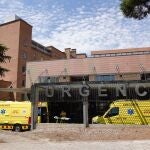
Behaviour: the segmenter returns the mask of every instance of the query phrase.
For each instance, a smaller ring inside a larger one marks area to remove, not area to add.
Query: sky
[[[15,14],[25,20],[33,26],[33,39],[42,44],[46,46],[52,45],[59,49],[63,51],[65,48],[69,48],[76,49],[78,53],[85,53],[89,54],[93,50],[102,50],[123,48],[142,47],[150,47],[150,16],[142,20],[129,19],[124,17],[121,12],[119,7],[120,3],[120,0],[10,0],[0,0],[0,24],[4,22],[6,18],[14,15]]]

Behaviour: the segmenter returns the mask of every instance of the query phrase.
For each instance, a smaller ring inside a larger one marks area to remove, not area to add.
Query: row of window
[[[28,52],[23,51],[25,52],[22,52],[22,56],[20,57],[24,60],[28,60],[27,59],[29,60],[27,53]],[[33,57],[32,60],[36,60],[38,57],[36,53],[32,55],[34,56]],[[43,57],[41,57],[41,60],[43,60]],[[39,60],[39,59],[38,58],[38,60]]]
[[[42,45],[34,41],[32,41],[32,47],[39,50],[40,51],[50,55],[51,51]]]
[[[115,75],[97,75],[96,77],[96,81],[114,81],[115,79]],[[141,74],[141,80],[150,80],[150,73],[144,73],[146,74]],[[124,75],[120,75],[121,79],[123,76]]]
[[[45,76],[40,76],[39,78],[39,82],[42,83],[52,83],[53,82],[54,83],[59,82],[59,77],[55,77]],[[115,81],[116,79],[115,75],[96,75],[96,80],[94,81]],[[150,80],[150,73],[144,73],[146,74],[141,74],[141,80]],[[122,75],[119,76],[122,77]],[[83,80],[83,78],[80,79]],[[74,81],[76,81],[75,79]]]
[[[59,82],[59,77],[55,77],[45,76],[40,76],[39,78],[39,82],[42,83],[52,83],[53,82],[54,83]],[[114,81],[115,79],[115,75],[97,75],[96,77],[96,81]],[[80,79],[83,80],[83,79],[84,78]]]
[[[144,73],[146,74],[141,74],[141,80],[150,80],[150,73]]]
[[[54,83],[59,82],[59,78],[58,77],[54,77],[44,76],[40,76],[39,79],[39,83]]]
[[[96,77],[96,81],[114,81],[115,79],[115,75],[97,75]]]
[[[129,52],[115,53],[101,54],[94,54],[94,57],[108,57],[121,56],[126,56],[135,55],[139,55],[150,54],[150,51],[137,51],[135,52]]]

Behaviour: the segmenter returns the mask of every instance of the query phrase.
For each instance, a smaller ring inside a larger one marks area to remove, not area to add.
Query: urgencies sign
[[[144,84],[136,84],[134,88],[135,93],[139,96],[142,97],[147,96],[148,92],[147,93],[146,88]],[[121,85],[122,84],[113,86],[114,89],[115,87],[115,91],[116,97],[120,95],[121,94],[123,96],[127,96],[127,86],[123,84]],[[84,97],[88,97],[90,94],[90,86],[86,85],[80,85],[78,88],[78,92],[80,96]],[[66,94],[68,97],[72,97],[71,93],[71,89],[69,85],[64,85],[59,88],[61,91],[61,97],[64,97]],[[99,85],[97,86],[98,90],[98,96],[107,97],[109,94],[107,90],[106,86],[102,85]],[[55,88],[52,86],[47,86],[45,92],[46,97],[53,97],[55,93]],[[140,91],[141,88],[146,90],[144,90]]]

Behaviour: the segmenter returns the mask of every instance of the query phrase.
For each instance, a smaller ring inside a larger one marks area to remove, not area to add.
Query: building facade
[[[16,87],[18,88],[25,87],[26,79],[26,66],[26,62],[31,61],[39,61],[57,59],[65,59],[66,57],[65,53],[64,53],[60,51],[56,48],[52,46],[46,47],[42,45],[37,42],[32,40],[32,26],[25,21],[17,17],[13,20],[9,22],[0,25],[0,43],[6,46],[8,49],[7,55],[11,56],[11,61],[5,64],[1,64],[5,67],[10,70],[4,77],[0,77],[0,80],[10,81],[12,83],[12,87]],[[16,99],[18,100],[22,99],[23,95],[17,94]],[[29,75],[30,73],[31,72],[27,72]]]
[[[26,87],[30,87],[31,83],[30,78],[36,82],[33,83],[46,82],[63,82],[86,81],[103,81],[126,80],[150,80],[150,47],[145,47],[147,48],[140,48],[126,49],[114,50],[96,51],[92,51],[91,53],[91,57],[88,57],[84,54],[75,54],[76,52],[69,49],[66,49],[67,52],[66,55],[68,59],[60,60],[45,61],[39,62],[40,61],[34,62],[28,62],[27,65],[27,71],[30,71],[30,76],[26,75]],[[69,57],[71,56],[72,52],[74,57]],[[46,73],[43,71],[46,70]]]

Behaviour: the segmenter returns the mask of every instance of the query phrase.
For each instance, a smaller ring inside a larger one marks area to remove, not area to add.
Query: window
[[[140,55],[140,52],[133,52],[134,55]]]
[[[94,57],[109,57],[120,56],[124,56],[137,55],[143,55],[150,54],[150,51],[135,51],[133,52],[123,52],[113,53],[99,54],[94,54]]]
[[[141,80],[150,80],[150,73],[144,73],[146,74],[141,74]]]
[[[111,56],[111,54],[106,54],[107,57]]]
[[[150,54],[150,51],[145,51],[142,53],[146,54]]]
[[[25,73],[26,71],[26,66],[22,66],[22,73]]]
[[[106,115],[105,117],[108,118],[106,117],[111,117],[119,115],[119,107],[113,107]]]
[[[128,52],[125,54],[129,55],[132,55],[132,52]]]
[[[28,53],[24,52],[22,54],[22,59],[26,60],[27,58],[27,54]]]
[[[115,54],[118,56],[119,56],[123,55],[120,53]]]
[[[71,82],[75,82],[84,81],[89,81],[89,76],[71,76],[70,79]]]
[[[94,55],[94,57],[99,57],[99,55]]]
[[[55,82],[53,83],[59,82],[59,78],[57,77],[44,76],[40,76],[39,79],[39,83],[52,83]]]
[[[115,79],[115,75],[97,75],[96,77],[96,81],[114,81]]]
[[[66,76],[63,76],[63,79],[66,80]]]
[[[29,43],[27,39],[26,38],[23,42],[24,47],[28,47]]]
[[[114,55],[112,52],[111,56],[116,56],[115,52]]]
[[[22,87],[26,86],[25,85],[25,80],[22,80]]]
[[[121,53],[122,56],[126,56],[128,54],[124,52],[125,53]]]
[[[33,58],[33,60],[36,60],[36,55],[37,57],[36,53],[34,53]]]
[[[107,54],[102,54],[99,56],[105,57],[106,55]]]

